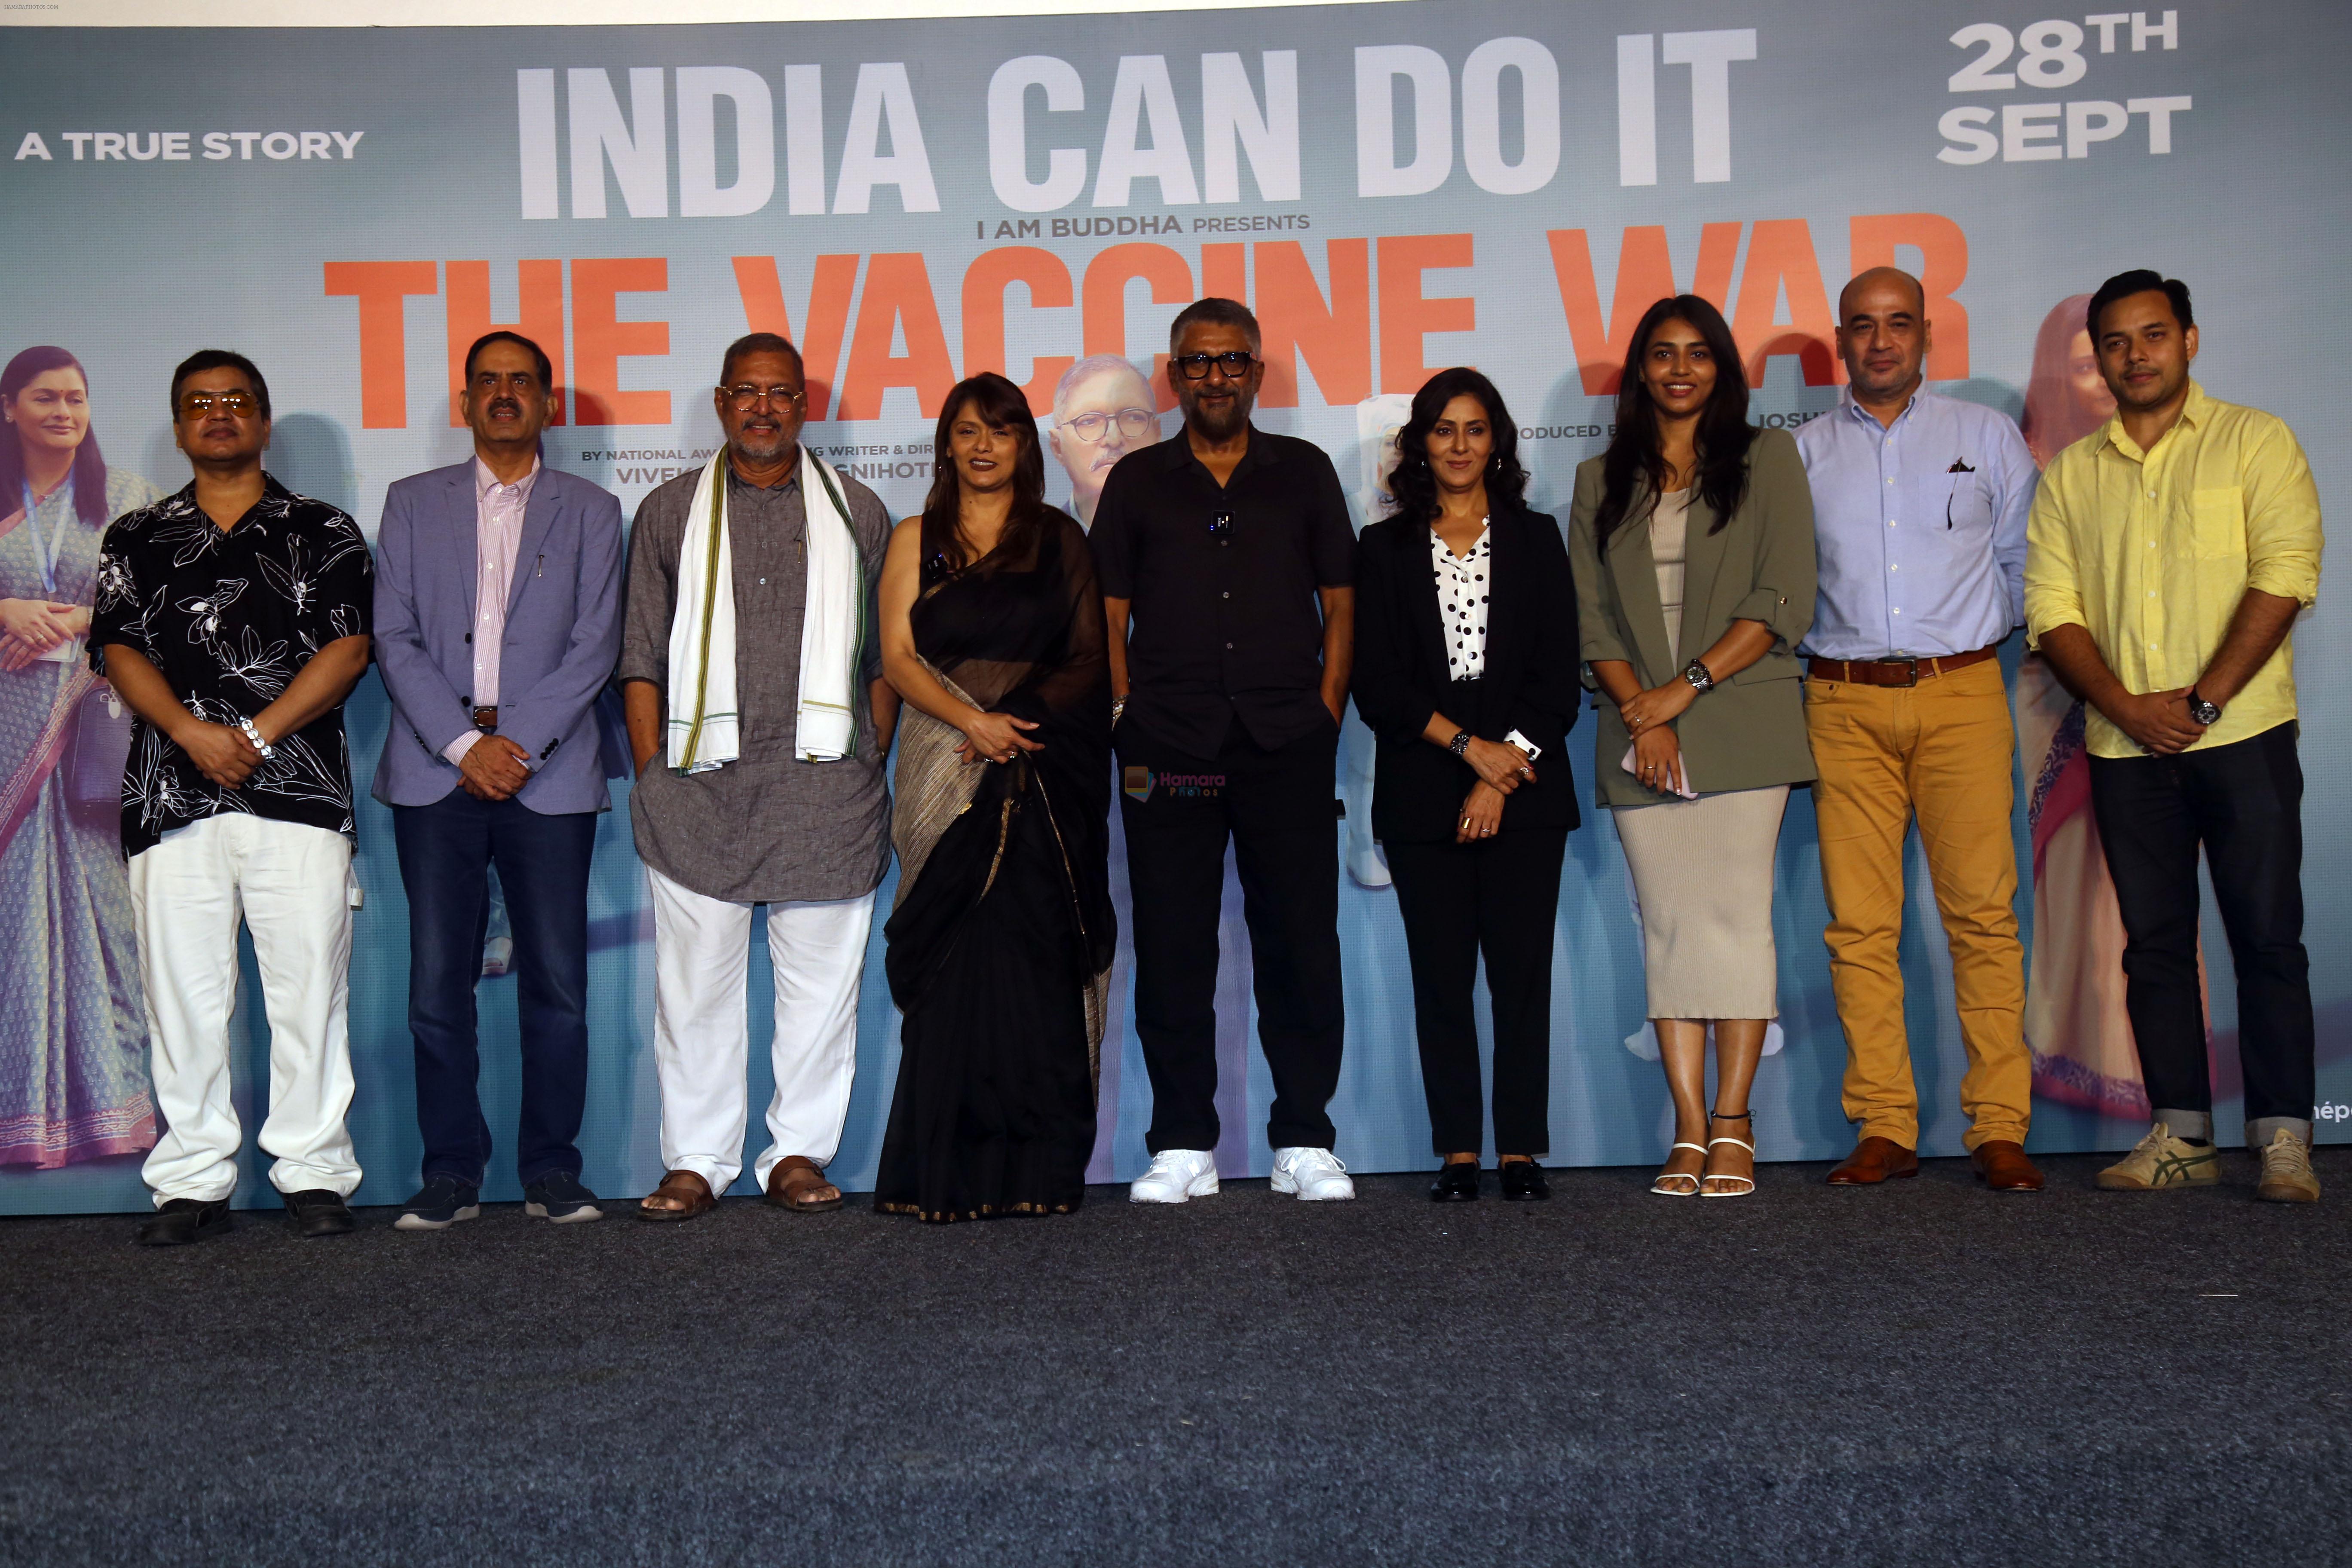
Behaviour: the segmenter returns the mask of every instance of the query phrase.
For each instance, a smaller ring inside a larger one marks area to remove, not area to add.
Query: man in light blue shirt
[[[1858,275],[1841,294],[1837,342],[1852,386],[1838,406],[1798,433],[1813,496],[1819,574],[1818,612],[1801,651],[1809,656],[1808,726],[1820,778],[1815,789],[1833,987],[1848,1047],[1843,1107],[1862,1130],[1854,1152],[1830,1174],[1832,1184],[1869,1184],[1916,1173],[1917,1104],[1909,1058],[1899,960],[1906,837],[1916,818],[1949,945],[1968,1068],[1959,1092],[1972,1125],[1965,1140],[1980,1176],[1996,1191],[2038,1191],[2043,1180],[2022,1151],[2030,1116],[2031,1059],[2022,1036],[2023,964],[2013,903],[2018,879],[2011,825],[2014,733],[1997,647],[2021,623],[2027,521],[2038,470],[2016,425],[1997,412],[1927,391],[1922,370],[1933,338],[1919,282],[1899,269],[1880,267]]]

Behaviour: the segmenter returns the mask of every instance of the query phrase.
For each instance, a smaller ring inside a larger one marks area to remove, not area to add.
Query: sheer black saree
[[[1049,510],[1024,559],[1002,559],[1001,550],[956,573],[928,562],[911,622],[919,654],[947,686],[979,708],[1038,722],[1025,736],[1044,746],[1006,764],[968,763],[955,753],[961,733],[908,705],[903,711],[892,837],[901,862],[897,903],[886,927],[887,979],[902,1016],[900,1066],[877,1175],[876,1208],[933,1221],[1071,1212],[1079,1206],[1096,1131],[1097,1055],[1116,928],[1108,891],[1109,694],[1103,609],[1083,531],[1064,513]]]

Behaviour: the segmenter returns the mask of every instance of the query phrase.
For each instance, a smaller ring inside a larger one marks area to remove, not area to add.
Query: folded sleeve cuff
[[[2293,598],[2306,609],[2315,603],[2318,577],[2316,570],[2299,561],[2273,561],[2256,563],[2249,573],[2247,589],[2283,598]]]
[[[1804,629],[1795,626],[1790,596],[1769,585],[1763,585],[1753,590],[1734,606],[1730,618],[1752,620],[1765,625],[1783,642],[1794,645]]]

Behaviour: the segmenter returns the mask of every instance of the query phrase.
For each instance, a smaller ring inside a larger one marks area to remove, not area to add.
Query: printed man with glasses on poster
[[[1214,991],[1225,841],[1233,839],[1251,937],[1261,1040],[1276,1090],[1269,1119],[1274,1190],[1317,1201],[1353,1197],[1325,1109],[1338,1084],[1344,1017],[1337,921],[1338,864],[1332,799],[1335,750],[1352,657],[1353,539],[1345,496],[1328,458],[1312,444],[1254,428],[1249,416],[1264,374],[1257,321],[1242,304],[1211,297],[1187,307],[1172,324],[1170,376],[1185,418],[1182,435],[1135,454],[1111,470],[1093,521],[1092,540],[1108,612],[1123,822],[1133,899],[1137,1027],[1153,1089],[1152,1167],[1130,1189],[1135,1202],[1179,1203],[1218,1191]]]
[[[1132,363],[1118,355],[1097,354],[1076,361],[1056,384],[1054,401],[1054,424],[1045,439],[1072,481],[1072,511],[1082,525],[1091,527],[1109,471],[1124,456],[1160,440],[1159,416],[1150,384]]]

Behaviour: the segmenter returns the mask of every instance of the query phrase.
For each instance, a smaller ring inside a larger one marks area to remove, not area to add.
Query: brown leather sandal
[[[825,1179],[821,1167],[805,1156],[786,1156],[772,1168],[766,1189],[766,1203],[793,1212],[812,1213],[838,1208],[843,1203],[842,1192]]]
[[[715,1207],[716,1199],[707,1181],[700,1174],[685,1169],[668,1172],[652,1194],[636,1207],[636,1217],[650,1222],[679,1222],[700,1216]],[[679,1206],[653,1206],[655,1199],[669,1200]]]

